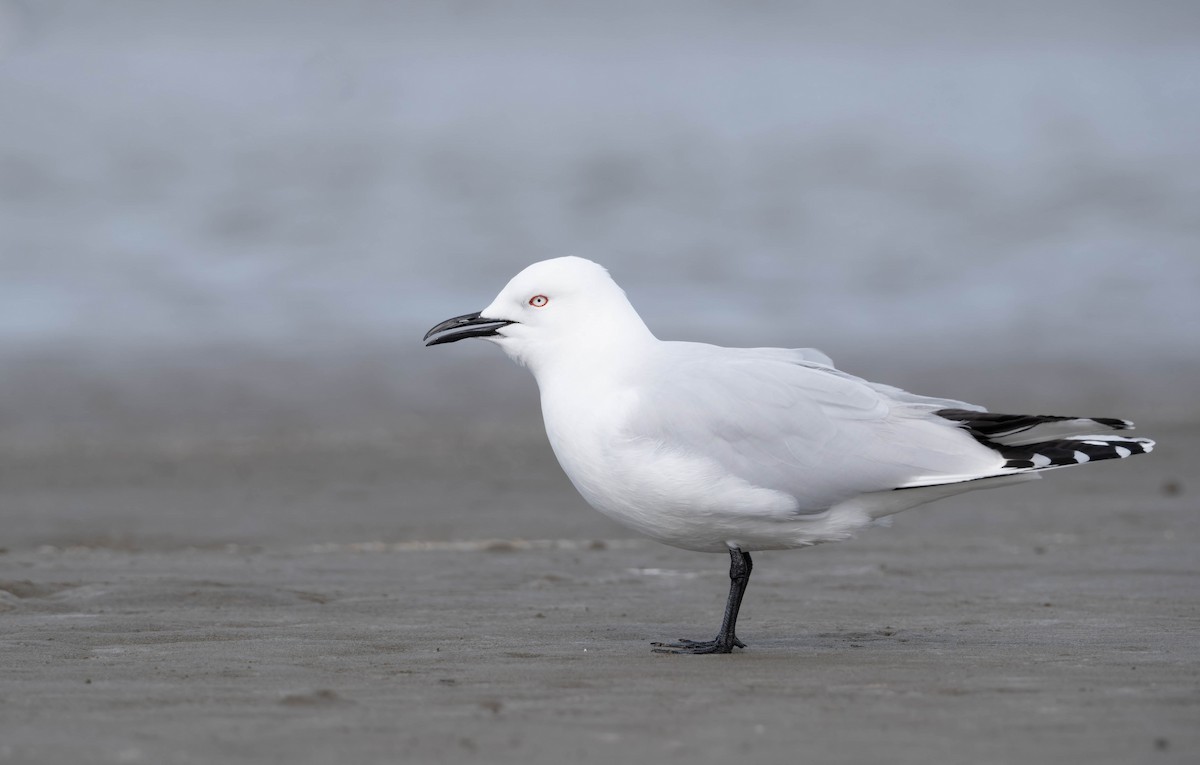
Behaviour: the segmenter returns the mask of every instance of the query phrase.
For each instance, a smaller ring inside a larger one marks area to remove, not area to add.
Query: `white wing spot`
[[[1033,454],[1031,460],[1034,468],[1042,468],[1050,465],[1053,461],[1048,457],[1041,454]]]
[[[1074,459],[1079,463],[1085,463],[1090,461],[1090,457],[1086,454],[1079,451],[1074,451]]]
[[[1132,453],[1130,449],[1120,446],[1114,447],[1116,452],[1120,458],[1124,458],[1129,457]]]

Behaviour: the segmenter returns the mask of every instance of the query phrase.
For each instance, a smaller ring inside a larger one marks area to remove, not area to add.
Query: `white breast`
[[[672,451],[662,443],[631,435],[625,424],[637,405],[632,393],[609,389],[605,396],[579,385],[565,391],[548,386],[542,389],[543,414],[550,443],[565,473],[586,501],[602,513],[639,532],[670,545],[700,551],[722,551],[733,545],[750,549],[747,539],[778,533],[780,526],[795,522],[796,501],[784,493],[748,484],[701,456]]]

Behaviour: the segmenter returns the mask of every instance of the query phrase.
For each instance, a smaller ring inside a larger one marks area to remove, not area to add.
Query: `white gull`
[[[486,309],[443,321],[424,336],[430,346],[479,336],[499,345],[514,360],[529,367],[538,382],[546,433],[562,468],[583,497],[600,512],[660,542],[694,551],[729,552],[731,587],[720,631],[713,640],[655,644],[661,651],[693,653],[728,653],[744,644],[735,635],[737,614],[752,568],[751,551],[795,548],[844,539],[883,517],[951,495],[1039,478],[1040,471],[1152,451],[1150,439],[1088,434],[1092,429],[1131,429],[1129,421],[1107,418],[991,414],[979,406],[953,400],[920,396],[843,373],[822,353],[813,349],[737,348],[656,339],[604,268],[583,258],[565,257],[535,263],[516,275]]]

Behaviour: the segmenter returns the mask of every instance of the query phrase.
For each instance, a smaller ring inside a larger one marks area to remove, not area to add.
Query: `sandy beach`
[[[1059,473],[1033,485],[970,495],[912,511],[850,543],[759,555],[739,630],[749,649],[729,657],[653,655],[649,641],[714,632],[726,585],[724,559],[635,539],[582,504],[533,429],[499,447],[499,432],[406,451],[397,444],[315,445],[281,454],[245,447],[173,455],[26,455],[5,460],[6,549],[0,557],[0,619],[4,623],[0,751],[2,762],[517,762],[610,761],[749,762],[1193,762],[1200,744],[1196,620],[1200,611],[1195,496],[1187,457],[1200,447],[1200,429],[1143,428],[1161,444],[1152,457]]]

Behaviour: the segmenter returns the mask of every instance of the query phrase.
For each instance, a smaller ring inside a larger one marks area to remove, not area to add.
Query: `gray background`
[[[614,2],[0,1],[0,763],[485,762],[1195,763],[1200,742],[1195,454],[1200,453],[1200,6],[1193,2]],[[659,336],[743,345],[819,346],[857,375],[1006,410],[1129,417],[1160,443],[1155,455],[1060,472],[1034,485],[972,494],[910,512],[850,543],[759,556],[738,629],[749,649],[724,658],[651,655],[648,640],[710,635],[724,599],[726,561],[641,541],[584,506],[544,443],[533,380],[484,342],[423,349],[420,334],[443,318],[481,308],[527,263],[569,253],[604,262]]]
[[[1008,3],[964,9],[958,3],[572,3],[75,2],[0,2],[0,330],[0,444],[46,447],[86,440],[286,438],[331,434],[385,438],[421,411],[532,407],[530,381],[488,348],[420,349],[419,334],[440,319],[484,306],[512,274],[535,260],[572,253],[605,263],[659,336],[745,345],[817,346],[854,373],[1003,408],[1067,412],[1087,406],[1135,418],[1195,418],[1200,344],[1200,15],[1194,3]]]

